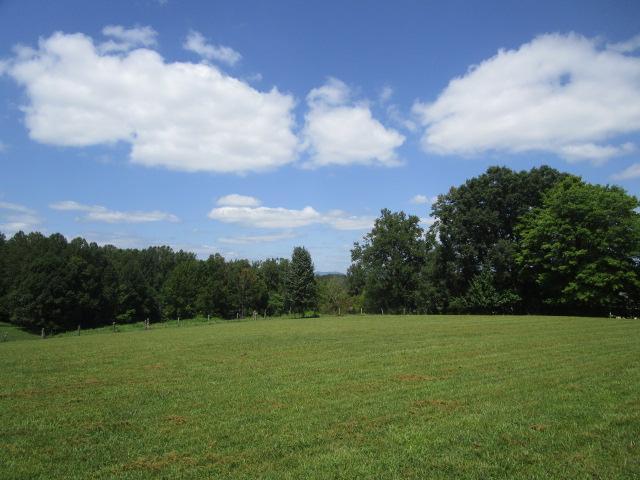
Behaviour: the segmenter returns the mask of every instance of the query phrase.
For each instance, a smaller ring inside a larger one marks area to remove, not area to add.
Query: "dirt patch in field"
[[[175,425],[182,425],[188,422],[184,416],[176,415],[170,415],[166,417],[165,418],[166,421]]]
[[[166,367],[162,364],[153,364],[149,365],[145,365],[143,368],[146,370],[157,370],[165,368]]]
[[[530,429],[536,431],[543,431],[547,429],[548,427],[548,425],[542,424],[533,424],[529,426]]]

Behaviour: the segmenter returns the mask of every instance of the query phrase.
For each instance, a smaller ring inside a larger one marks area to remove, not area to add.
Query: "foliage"
[[[293,313],[304,315],[307,310],[316,309],[318,304],[317,287],[312,259],[308,251],[303,247],[295,247],[291,259],[286,280],[286,293],[287,303]]]
[[[415,308],[415,298],[414,293],[418,285],[419,275],[425,261],[427,246],[423,230],[419,225],[420,220],[417,216],[407,215],[403,212],[393,212],[383,209],[371,232],[366,235],[361,243],[356,243],[351,253],[353,263],[350,273],[353,294],[363,288],[366,308],[370,311],[400,312],[404,310],[410,311]],[[363,287],[355,287],[359,282]]]
[[[318,278],[319,304],[319,309],[321,313],[332,314],[343,314],[353,312],[354,308],[354,302],[348,291],[346,277],[342,275],[326,275]]]
[[[518,288],[514,252],[516,241],[516,227],[521,216],[533,208],[541,205],[543,194],[561,179],[569,176],[544,166],[527,171],[516,172],[504,167],[491,167],[483,174],[468,180],[461,186],[451,188],[447,194],[440,195],[432,207],[432,214],[435,220],[431,230],[438,238],[436,275],[444,280],[447,296],[464,298],[472,280],[484,268],[489,268],[493,273],[494,286],[497,290]]]
[[[534,210],[525,215],[519,228],[520,241],[517,259],[523,276],[532,279],[538,289],[539,296],[548,306],[568,312],[606,314],[613,310],[617,313],[637,314],[635,299],[640,298],[640,215],[636,210],[640,204],[636,198],[626,194],[620,187],[589,185],[576,178],[569,178],[556,185],[546,196],[542,207]]]

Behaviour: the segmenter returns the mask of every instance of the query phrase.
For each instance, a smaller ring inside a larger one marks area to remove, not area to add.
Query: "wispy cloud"
[[[104,36],[112,38],[98,46],[99,50],[104,53],[113,52],[125,52],[137,47],[148,47],[155,46],[157,42],[156,40],[157,32],[152,28],[148,26],[137,26],[129,29],[119,25],[110,25],[103,28],[102,32]]]
[[[12,203],[4,201],[0,201],[0,231],[5,233],[11,235],[19,231],[29,232],[35,230],[37,226],[41,224],[41,220],[36,211],[23,205]]]
[[[260,205],[261,201],[255,197],[237,194],[230,194],[219,198],[216,203],[219,206],[225,206],[248,207],[256,207]]]
[[[317,224],[323,224],[339,230],[359,230],[371,228],[375,219],[367,216],[354,216],[340,210],[334,210],[324,213],[320,213],[311,206],[307,206],[301,209],[291,209],[280,207],[250,206],[223,206],[212,209],[209,213],[209,218],[225,223],[236,224],[252,227],[276,229],[292,229]]]
[[[631,53],[639,49],[640,49],[640,34],[639,34],[625,41],[616,43],[608,44],[607,49],[622,53]]]
[[[95,205],[86,205],[73,201],[66,200],[54,203],[48,206],[52,209],[60,211],[69,211],[84,212],[80,220],[87,221],[113,223],[143,223],[164,221],[171,222],[178,222],[179,218],[172,214],[156,210],[152,211],[131,211],[127,212],[121,211],[111,210],[103,206]]]
[[[204,36],[199,31],[190,31],[183,45],[183,48],[193,52],[208,60],[216,60],[232,66],[236,64],[241,60],[242,56],[241,54],[230,47],[208,43]]]
[[[221,243],[228,244],[240,245],[255,244],[273,242],[294,238],[296,235],[292,232],[285,232],[281,233],[268,235],[242,236],[226,237],[222,237],[217,240]]]
[[[619,172],[612,175],[611,178],[615,180],[628,180],[638,178],[640,178],[640,163],[634,163],[625,169]]]

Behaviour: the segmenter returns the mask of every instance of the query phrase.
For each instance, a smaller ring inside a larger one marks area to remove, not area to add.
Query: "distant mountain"
[[[319,272],[315,272],[315,275],[319,277],[322,276],[346,276],[346,274],[341,272],[323,272],[317,271]]]

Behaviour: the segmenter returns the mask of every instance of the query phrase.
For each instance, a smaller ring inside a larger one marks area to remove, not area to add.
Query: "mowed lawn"
[[[595,478],[640,478],[640,320],[544,317],[429,316],[358,316],[305,319],[278,319],[198,325],[31,341],[0,343],[0,479],[221,478],[319,479],[336,478],[384,479]]]

